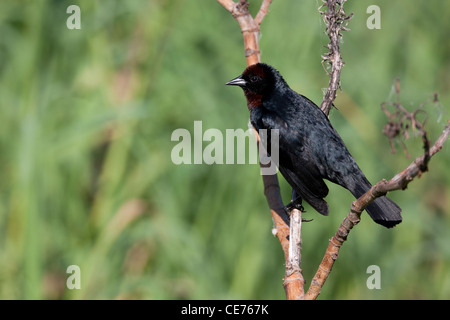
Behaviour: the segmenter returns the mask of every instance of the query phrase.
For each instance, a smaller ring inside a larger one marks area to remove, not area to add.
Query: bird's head
[[[260,106],[265,97],[271,94],[278,84],[285,84],[283,79],[276,69],[269,65],[262,63],[257,63],[246,68],[242,74],[234,79],[226,83],[226,85],[234,85],[239,86],[243,89],[247,99],[249,109]]]

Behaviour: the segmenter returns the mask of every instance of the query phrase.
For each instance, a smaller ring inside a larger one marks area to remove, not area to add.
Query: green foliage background
[[[285,299],[282,284],[284,268],[280,244],[271,234],[271,224],[258,165],[173,165],[171,133],[179,127],[193,132],[194,120],[203,120],[203,129],[247,129],[248,113],[242,91],[223,84],[241,73],[245,65],[242,38],[237,22],[216,1],[149,0],[10,1],[0,0],[0,299],[111,299],[116,298],[163,299]],[[403,104],[413,110],[438,91],[442,108],[427,102],[429,136],[434,141],[449,118],[450,94],[450,1],[357,0],[346,3],[346,11],[355,13],[341,44],[344,61],[342,88],[330,119],[371,182],[393,176],[410,163],[397,140],[397,154],[391,154],[388,141],[381,131],[386,119],[379,106],[384,101],[395,99],[392,87],[394,77],[401,78]],[[319,298],[324,299],[448,299],[450,295],[450,153],[448,144],[430,163],[430,171],[409,185],[408,190],[390,195],[403,209],[404,223],[389,231],[373,223],[366,215],[352,232]],[[319,104],[329,80],[320,63],[328,42],[318,10],[321,1],[274,1],[262,26],[262,60],[278,68],[292,88]],[[346,214],[353,197],[345,190],[330,184],[330,217],[322,217],[307,207],[307,218],[315,218],[303,228],[302,268],[308,285],[331,237]],[[66,8],[73,3],[81,6],[81,30],[68,30]],[[381,7],[381,30],[368,30],[366,8],[373,3]],[[381,267],[381,290],[368,290],[366,267],[375,264]],[[78,265],[81,269],[81,290],[66,289],[67,266]],[[422,153],[420,138],[415,137],[405,142],[413,157]],[[280,177],[284,200],[289,201],[290,188]],[[261,1],[251,1],[251,10],[255,13]]]

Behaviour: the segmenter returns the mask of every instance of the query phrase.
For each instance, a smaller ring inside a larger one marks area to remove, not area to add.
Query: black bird
[[[321,214],[328,215],[329,211],[328,204],[324,199],[327,195],[329,190],[324,181],[326,179],[347,189],[357,198],[367,192],[372,185],[367,179],[346,147],[343,141],[321,109],[307,98],[291,89],[277,70],[270,65],[260,63],[248,66],[240,76],[226,83],[228,85],[236,85],[243,88],[250,114],[250,121],[256,130],[267,129],[268,134],[273,129],[279,129],[279,161],[277,165],[281,173],[293,189],[293,198],[294,192],[308,203]],[[366,210],[375,222],[389,228],[394,226],[402,221],[401,210],[398,205],[383,195],[370,204]],[[270,133],[264,144],[270,146]]]

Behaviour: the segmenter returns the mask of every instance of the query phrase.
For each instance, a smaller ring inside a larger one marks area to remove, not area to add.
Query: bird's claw
[[[306,211],[302,205],[301,203],[297,203],[294,201],[292,201],[284,207],[284,209],[287,215],[290,216],[292,210],[295,209],[300,210],[302,212],[306,212]]]
[[[284,211],[285,211],[288,218],[290,220],[291,213],[293,209],[296,209],[301,211],[302,212],[306,212],[306,211],[302,205],[298,203],[295,203],[292,201],[284,207]],[[302,222],[310,222],[314,220],[312,219],[306,219],[302,217]]]
[[[293,209],[296,209],[301,211],[302,212],[306,212],[306,211],[302,205],[302,204],[295,201],[292,201],[284,207],[284,209],[286,213],[289,220],[290,220],[291,213]],[[308,219],[302,218],[302,222],[309,222],[314,220],[312,219]]]
[[[297,209],[301,211],[302,212],[306,212],[306,211],[302,205],[302,198],[300,197],[295,198],[295,194],[293,190],[292,200],[291,198],[291,200],[284,208],[285,211],[288,216],[290,216],[291,212],[293,209]]]
[[[291,213],[293,209],[296,209],[302,212],[306,212],[306,211],[302,205],[302,198],[297,196],[294,190],[293,189],[292,194],[291,200],[285,207],[284,205],[284,210],[289,220],[290,220]],[[314,219],[306,219],[302,218],[302,222],[309,222],[313,220]]]

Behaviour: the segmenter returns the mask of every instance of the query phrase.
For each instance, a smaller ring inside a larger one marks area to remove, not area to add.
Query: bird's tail
[[[366,210],[370,216],[375,222],[388,228],[391,228],[398,224],[402,221],[401,212],[401,208],[394,202],[385,196],[383,196],[378,198],[373,202],[366,207]],[[370,189],[371,185],[365,178],[364,181],[363,186],[360,182],[353,190],[350,190],[357,199]]]
[[[401,212],[401,208],[394,202],[390,199],[385,196],[378,198],[367,207],[366,210],[375,222],[384,226],[388,228],[391,228],[398,224],[402,221]]]

